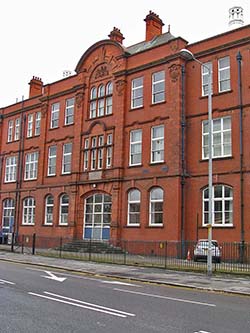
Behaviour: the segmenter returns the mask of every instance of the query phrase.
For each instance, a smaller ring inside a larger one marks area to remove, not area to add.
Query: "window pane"
[[[151,193],[151,199],[154,200],[162,200],[163,198],[163,190],[160,188],[156,188],[152,190]]]
[[[222,198],[222,186],[215,186],[214,189],[214,197],[217,198]]]

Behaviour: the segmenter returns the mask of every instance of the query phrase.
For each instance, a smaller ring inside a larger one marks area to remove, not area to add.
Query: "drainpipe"
[[[238,95],[240,114],[240,219],[241,231],[240,235],[241,245],[240,258],[243,263],[244,255],[244,244],[245,240],[244,221],[244,191],[243,193],[244,188],[244,184],[243,163],[243,112],[242,91],[242,84],[241,65],[242,57],[240,52],[239,51],[236,57],[238,64]]]
[[[185,248],[185,220],[184,203],[185,197],[184,193],[185,183],[185,125],[186,127],[185,118],[185,67],[183,64],[181,67],[181,104],[182,102],[181,109],[181,238],[182,258],[186,257],[185,256],[186,251]]]
[[[24,101],[22,100],[21,120],[20,121],[20,139],[19,144],[18,159],[18,163],[17,168],[18,166],[16,186],[15,209],[15,216],[14,229],[13,231],[15,236],[18,236],[19,224],[20,214],[21,204],[20,206],[21,198],[21,192],[20,194],[21,189],[23,173],[23,169],[24,149],[24,140],[25,136],[24,132],[26,120],[26,116],[23,112],[24,105]]]

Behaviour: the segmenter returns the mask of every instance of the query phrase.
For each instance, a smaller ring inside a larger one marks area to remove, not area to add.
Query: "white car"
[[[195,246],[194,251],[194,261],[196,262],[199,260],[203,260],[207,261],[208,247],[208,239],[200,239]],[[212,240],[212,261],[219,263],[221,262],[221,249],[219,246],[217,241],[216,240]]]

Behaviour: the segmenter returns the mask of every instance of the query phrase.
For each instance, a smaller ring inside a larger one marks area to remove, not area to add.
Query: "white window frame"
[[[149,216],[149,225],[152,226],[162,226],[163,224],[163,208],[164,196],[164,192],[162,188],[158,187],[155,187],[151,189],[150,194]],[[161,217],[161,222],[155,222],[155,218],[156,214],[161,214],[162,218]],[[153,198],[153,194],[157,191],[163,195],[161,197],[157,198]],[[158,208],[160,202],[162,204],[162,208],[160,211]]]
[[[99,86],[98,90],[98,94],[97,109],[97,117],[99,117],[104,116],[105,110],[105,88],[103,84]]]
[[[48,164],[47,175],[50,176],[55,176],[56,174],[56,168],[57,150],[57,146],[55,145],[48,147]]]
[[[108,82],[106,86],[106,101],[105,110],[105,114],[108,115],[112,114],[112,108],[113,100],[112,96],[113,92],[113,86],[112,82]]]
[[[29,114],[28,116],[27,125],[27,138],[32,137],[33,135],[33,114]]]
[[[41,112],[37,112],[35,116],[35,136],[39,136],[41,132]]]
[[[17,162],[17,156],[10,156],[6,158],[5,169],[5,183],[14,182],[16,181]]]
[[[8,129],[7,142],[12,142],[13,140],[13,130],[14,122],[13,120],[9,120],[8,123]]]
[[[75,99],[73,98],[71,98],[66,100],[65,109],[65,125],[70,125],[74,123],[74,103]]]
[[[212,189],[212,224],[215,228],[217,226],[220,227],[232,227],[233,225],[233,191],[232,187],[220,184],[216,185],[214,185]],[[207,188],[203,190],[203,226],[207,226],[208,222],[209,206],[209,199],[208,188]],[[219,188],[220,186],[222,189],[222,194],[219,198],[219,196],[215,196],[215,188]],[[216,215],[219,215],[217,214],[221,214],[222,218],[221,223],[216,223]],[[229,222],[227,222],[226,214],[227,215],[228,215]],[[231,195],[229,195],[225,194],[227,193]]]
[[[113,137],[112,133],[108,133],[110,134],[107,134],[107,141],[106,158],[106,168],[110,168],[112,166],[112,162],[113,148],[112,146],[113,142]]]
[[[72,153],[72,143],[67,143],[63,145],[63,150],[62,167],[62,174],[70,174],[71,172]],[[69,147],[69,151],[68,149]]]
[[[2,221],[2,233],[3,235],[13,231],[14,222],[15,212],[15,203],[14,199],[10,198],[8,198],[3,201]]]
[[[22,225],[34,225],[35,223],[35,207],[36,209],[35,203],[35,199],[32,197],[28,197],[23,199],[23,210],[22,221]]]
[[[32,180],[37,179],[38,169],[38,159],[39,155],[38,152],[31,152],[33,153],[28,153],[26,154],[25,167],[25,171],[24,180]]]
[[[228,91],[231,89],[230,74],[230,58],[231,57],[228,56],[218,59],[218,79],[219,89],[219,93],[223,92]],[[229,63],[225,65],[224,66],[223,61],[227,61]],[[225,86],[225,87],[222,86],[226,85]]]
[[[211,75],[211,94],[213,91],[213,71],[212,62],[206,62],[201,66],[201,70],[202,86],[202,96],[208,96],[209,88],[209,75]]]
[[[54,203],[54,199],[53,195],[50,194],[46,196],[45,201],[45,217],[44,224],[47,225],[53,225],[53,219]],[[51,200],[52,198],[52,201],[48,201]]]
[[[85,151],[84,152],[84,168],[83,166],[84,171],[88,170],[89,156],[89,151],[87,150]]]
[[[21,120],[20,118],[16,118],[15,123],[15,129],[14,140],[16,140],[16,141],[20,139],[20,124]]]
[[[152,104],[155,104],[160,103],[165,101],[165,71],[160,71],[152,74]],[[162,75],[162,79],[158,77]]]
[[[64,194],[60,196],[60,208],[59,221],[59,225],[68,225],[69,206],[69,195],[65,194]],[[67,199],[66,202],[64,202],[62,201],[66,198]],[[65,207],[67,211],[65,213],[64,211]]]
[[[143,107],[143,77],[140,77],[133,79],[131,83],[131,109],[135,109],[138,108]]]
[[[134,130],[131,130],[130,133],[130,147],[129,162],[129,166],[134,166],[143,164],[142,163],[142,129],[138,129]],[[138,134],[139,136],[138,140],[135,140],[134,136],[137,136]],[[136,162],[132,161],[135,159],[136,156]],[[134,151],[137,150],[138,148],[138,151]],[[138,162],[137,160],[138,158]]]
[[[60,103],[58,102],[51,104],[51,120],[50,127],[51,129],[58,128],[59,126],[59,119],[60,107]]]
[[[153,164],[160,163],[164,162],[164,139],[164,125],[159,125],[151,128],[151,163]],[[154,132],[158,130],[159,128],[163,129],[163,135],[161,136],[155,136]],[[159,156],[158,160],[155,156]],[[161,157],[162,154],[162,159]],[[154,147],[155,146],[157,147]]]
[[[84,150],[85,148],[84,154],[83,169],[84,171],[88,170],[89,156],[89,138],[85,138],[84,145]]]
[[[91,152],[91,170],[95,170],[96,168],[96,161],[97,149],[92,149]]]
[[[103,148],[99,148],[98,151],[98,158],[97,165],[97,169],[102,169],[103,167]]]
[[[128,192],[128,208],[127,225],[132,226],[139,226],[140,224],[140,220],[141,202],[141,192],[137,189],[133,189]],[[138,220],[138,222],[131,222],[131,219],[132,215],[136,217],[136,220]],[[134,210],[138,207],[139,205],[139,210]],[[131,208],[134,207],[133,209]]]
[[[212,158],[219,158],[228,157],[232,156],[232,133],[231,124],[232,126],[231,116],[227,117],[217,118],[212,119]],[[206,119],[202,124],[202,159],[205,160],[209,158],[208,153],[208,145],[209,135],[208,126],[208,122]],[[220,147],[221,154],[216,154],[215,152],[217,147]],[[216,124],[220,122],[220,129],[216,129]],[[218,143],[216,143],[216,139],[221,141]],[[225,152],[227,147],[228,153]],[[230,124],[228,123],[230,119]]]

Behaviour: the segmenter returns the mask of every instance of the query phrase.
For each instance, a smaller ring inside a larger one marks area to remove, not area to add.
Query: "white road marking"
[[[128,283],[127,283],[120,281],[115,281],[109,280],[111,281],[105,280],[101,280],[102,283],[111,284],[115,284],[120,285],[129,286],[142,287],[134,284]]]
[[[150,294],[139,292],[128,290],[121,289],[117,288],[112,289],[118,291],[122,292],[135,294],[145,296],[158,298],[170,300],[175,301],[188,303],[201,305],[205,306],[216,307],[216,305],[215,304],[207,303],[200,302],[187,300],[185,299],[181,299],[169,297],[158,295]]]
[[[193,332],[196,333],[212,333],[210,332],[201,330],[199,331]]]
[[[48,276],[41,276],[48,279],[54,280],[58,282],[62,282],[66,280],[68,278],[64,277],[59,277],[57,276],[53,273],[49,271],[45,271],[46,274],[47,272]]]
[[[15,283],[11,282],[6,280],[0,279],[0,284],[4,284],[4,283],[12,285],[15,285]]]
[[[135,314],[125,312],[111,308],[106,307],[95,304],[85,302],[75,299],[56,294],[44,291],[46,292],[43,293],[47,295],[45,295],[29,292],[28,294],[42,298],[48,299],[51,300],[62,303],[71,305],[82,308],[88,309],[94,311],[100,312],[111,315],[119,317],[125,318],[128,316],[135,316]],[[45,296],[48,295],[50,296]]]

